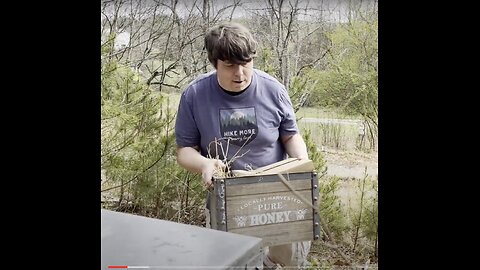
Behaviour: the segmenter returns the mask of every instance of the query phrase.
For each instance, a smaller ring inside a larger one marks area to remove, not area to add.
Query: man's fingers
[[[217,159],[215,163],[215,167],[220,168],[225,168],[226,166],[222,161]]]
[[[202,178],[204,185],[207,189],[212,187],[213,185],[212,180],[215,170],[222,170],[227,167],[226,166],[221,160],[215,159],[210,159],[204,168],[202,172]]]
[[[212,179],[211,181],[213,173],[214,172],[207,172],[203,174],[202,175],[203,182],[206,187],[208,187],[212,185]]]

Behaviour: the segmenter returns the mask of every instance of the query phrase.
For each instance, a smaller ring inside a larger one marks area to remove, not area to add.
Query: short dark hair
[[[240,64],[250,62],[256,55],[256,50],[257,44],[248,28],[238,23],[230,22],[223,22],[209,29],[205,36],[205,47],[207,51],[208,59],[216,69],[218,59],[223,61],[227,60],[235,64]]]

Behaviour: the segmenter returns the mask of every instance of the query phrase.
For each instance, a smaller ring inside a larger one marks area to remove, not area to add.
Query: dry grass
[[[207,157],[211,159],[217,159],[222,161],[226,166],[223,168],[215,168],[214,173],[214,177],[219,178],[227,178],[233,176],[231,168],[232,164],[235,160],[240,158],[250,151],[248,150],[240,154],[239,154],[245,145],[251,138],[253,134],[249,134],[251,135],[246,139],[244,143],[234,154],[229,160],[228,155],[230,147],[230,142],[231,138],[227,138],[223,137],[218,139],[216,137],[214,141],[209,143]],[[213,149],[212,144],[214,144],[215,153],[212,155],[211,150]],[[225,141],[225,147],[223,146]]]

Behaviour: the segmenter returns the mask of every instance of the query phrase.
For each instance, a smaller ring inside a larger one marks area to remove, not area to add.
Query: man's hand
[[[201,155],[198,150],[199,148],[196,146],[192,147],[177,147],[177,162],[183,167],[192,172],[201,173],[203,182],[207,189],[212,186],[212,177],[215,171],[224,171],[226,166],[221,160],[217,159],[213,159],[207,158]]]
[[[215,171],[222,171],[225,169],[226,165],[221,161],[217,159],[206,159],[204,163],[202,164],[201,168],[201,172],[202,178],[204,185],[208,188],[212,186],[212,182],[211,180]]]

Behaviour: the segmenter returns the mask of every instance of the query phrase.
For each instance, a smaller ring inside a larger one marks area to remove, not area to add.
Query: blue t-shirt
[[[201,75],[190,84],[182,94],[177,114],[175,130],[177,146],[182,147],[200,146],[202,155],[208,157],[224,160],[224,153],[229,161],[233,159],[231,169],[250,170],[277,162],[288,157],[279,136],[292,135],[298,133],[293,107],[285,87],[277,80],[263,71],[254,69],[251,85],[243,93],[236,95],[228,95],[218,84],[216,71]]]

